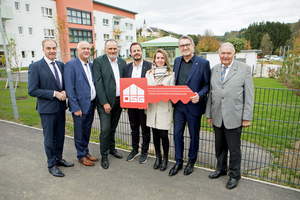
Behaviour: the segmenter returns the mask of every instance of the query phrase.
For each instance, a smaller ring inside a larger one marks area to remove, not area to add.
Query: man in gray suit
[[[240,174],[241,158],[241,142],[240,138],[243,127],[249,127],[252,119],[254,99],[254,90],[251,69],[249,65],[234,60],[235,51],[234,46],[230,43],[225,43],[220,46],[219,53],[221,63],[213,67],[211,73],[211,80],[209,96],[205,115],[210,126],[213,126],[215,133],[215,146],[217,162],[217,170],[213,172],[208,177],[212,179],[218,178],[222,175],[227,175],[228,168],[227,165],[227,161],[228,149],[230,153],[229,169],[230,173],[228,174],[230,178],[226,186],[227,189],[232,189],[236,187],[241,176]]]

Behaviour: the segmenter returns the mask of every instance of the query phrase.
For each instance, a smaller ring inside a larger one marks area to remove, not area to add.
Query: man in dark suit
[[[228,169],[227,162],[228,149],[230,153],[229,174],[230,178],[225,188],[232,189],[236,187],[241,176],[240,174],[241,158],[241,143],[240,136],[241,138],[242,127],[249,127],[252,119],[254,100],[254,89],[251,70],[250,66],[244,63],[240,62],[234,60],[235,51],[234,46],[230,43],[223,43],[219,49],[219,53],[221,64],[218,64],[212,68],[211,82],[209,96],[205,115],[210,126],[213,126],[215,133],[215,144],[217,163],[217,170],[210,174],[209,178],[214,179],[227,174]]]
[[[143,141],[141,149],[142,149],[142,153],[138,163],[143,163],[147,162],[148,153],[150,138],[150,128],[146,126],[146,115],[143,109],[138,109],[128,108],[128,112],[131,130],[132,138],[132,145],[133,149],[127,158],[127,161],[132,161],[138,155],[139,143],[139,131],[141,125]],[[146,72],[151,68],[152,63],[149,62],[142,59],[142,48],[140,44],[135,42],[131,44],[130,49],[131,54],[134,60],[135,61],[126,65],[124,71],[124,78],[138,78],[145,77]]]
[[[58,166],[70,167],[75,165],[62,159],[62,155],[65,135],[65,119],[66,101],[65,103],[66,95],[64,90],[63,75],[62,77],[64,65],[63,63],[55,60],[57,49],[57,44],[55,40],[49,39],[42,40],[43,51],[45,56],[40,60],[30,64],[28,74],[28,94],[33,97],[37,97],[37,110],[40,116],[43,130],[45,152],[47,157],[48,169],[53,176],[62,177],[65,175],[59,170]]]
[[[105,169],[109,168],[108,157],[107,159],[108,153],[113,154],[115,158],[120,158],[124,157],[115,149],[115,134],[116,130],[122,110],[120,106],[120,80],[123,76],[123,70],[127,62],[117,56],[118,49],[118,45],[116,41],[112,39],[110,39],[105,42],[105,48],[106,54],[102,56],[95,59],[93,63],[93,68],[96,92],[98,98],[97,109],[99,115],[101,132],[100,135],[100,152],[102,157],[101,160],[101,166]]]
[[[187,85],[195,94],[189,103],[184,104],[180,101],[174,105],[174,131],[175,153],[175,157],[176,163],[169,173],[170,176],[176,175],[183,166],[183,154],[184,146],[183,135],[187,121],[189,130],[190,138],[189,158],[188,163],[184,171],[184,175],[192,174],[194,167],[195,161],[196,163],[199,146],[199,140],[201,117],[205,110],[207,95],[209,90],[210,74],[210,67],[208,61],[195,55],[193,52],[194,48],[194,43],[191,37],[183,36],[179,40],[179,46],[182,56],[175,59],[174,63],[175,81],[175,85]]]
[[[74,125],[74,139],[75,147],[77,151],[77,157],[79,162],[86,166],[93,166],[95,161],[98,161],[98,159],[90,155],[88,146],[90,137],[96,103],[96,93],[92,71],[92,64],[88,61],[91,51],[90,52],[91,47],[89,43],[85,41],[78,42],[77,52],[79,53],[77,58],[66,63],[64,70],[65,89],[68,97],[69,109],[72,114]]]

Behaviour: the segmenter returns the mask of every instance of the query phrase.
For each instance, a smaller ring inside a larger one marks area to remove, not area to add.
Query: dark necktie
[[[226,71],[227,67],[226,66],[222,66],[221,77],[221,81],[224,82]]]
[[[58,72],[55,66],[55,62],[51,62],[51,63],[53,66],[55,74],[55,76],[58,86],[59,84],[59,88],[61,91],[61,86],[59,77]]]

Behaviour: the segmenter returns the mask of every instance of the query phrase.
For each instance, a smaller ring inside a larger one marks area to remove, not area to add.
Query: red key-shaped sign
[[[120,103],[122,108],[147,108],[148,103],[157,103],[162,99],[165,103],[170,99],[173,103],[177,103],[180,100],[185,104],[189,102],[191,97],[195,95],[188,86],[147,86],[147,78],[120,78],[120,95],[121,101]]]

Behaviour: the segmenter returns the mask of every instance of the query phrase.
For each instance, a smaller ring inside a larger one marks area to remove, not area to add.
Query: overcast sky
[[[155,27],[180,34],[203,34],[206,29],[212,30],[215,35],[224,35],[225,32],[229,32],[234,30],[238,31],[243,28],[247,28],[252,22],[271,21],[285,23],[292,23],[297,22],[300,18],[300,0],[246,0],[190,0],[97,0],[99,1],[114,6],[126,9],[138,13],[136,16],[136,27],[138,28],[142,27],[144,19],[146,20],[147,27]]]

